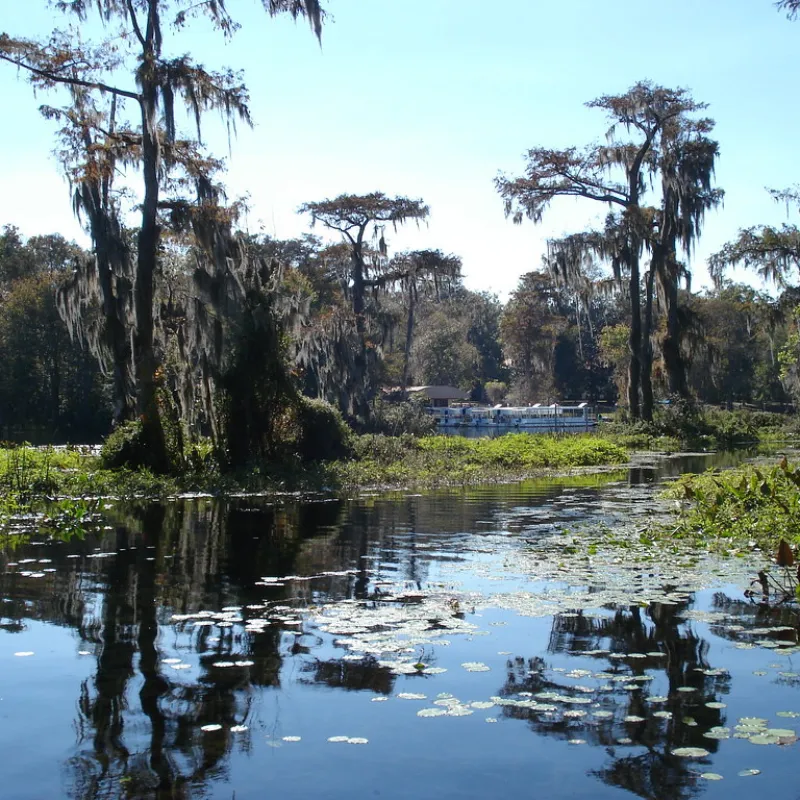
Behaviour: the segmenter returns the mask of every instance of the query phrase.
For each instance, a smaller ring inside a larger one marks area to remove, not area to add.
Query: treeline
[[[269,350],[281,353],[277,368],[305,396],[327,400],[354,421],[360,396],[374,427],[380,425],[383,397],[401,397],[404,385],[447,384],[463,388],[476,401],[522,404],[562,399],[625,402],[628,376],[628,303],[624,293],[578,292],[559,284],[546,270],[525,274],[505,304],[491,293],[470,291],[463,285],[458,258],[431,251],[406,252],[390,258],[366,246],[368,288],[359,306],[367,356],[364,375],[353,368],[360,336],[353,306],[352,260],[346,248],[309,235],[295,241],[243,236],[248,252],[273,268],[270,284],[252,292],[249,302],[256,309],[268,300],[276,318],[252,337],[253,355],[241,380],[253,384],[259,371],[253,362],[269,363]],[[113,363],[102,369],[81,338],[71,337],[57,306],[57,298],[92,255],[57,234],[23,239],[17,230],[7,225],[0,236],[0,421],[4,440],[97,441],[109,432],[114,414]],[[704,293],[681,292],[682,346],[691,395],[705,403],[781,404],[791,401],[793,350],[796,345],[798,289],[786,288],[776,300],[745,285],[727,283]],[[201,412],[202,362],[210,357],[202,336],[192,343],[190,317],[218,314],[221,302],[201,301],[192,250],[170,252],[169,270],[157,284],[158,332],[167,384],[184,419],[192,419],[197,435],[209,434],[213,422]],[[228,323],[214,332],[228,357],[251,333],[230,311],[235,299],[226,297]],[[670,395],[661,349],[666,323],[663,314],[655,315],[653,380],[658,398]],[[231,360],[217,359],[230,389],[235,377]],[[177,396],[188,363],[196,366],[182,397]],[[87,319],[97,319],[102,311],[98,303],[85,311]],[[268,375],[265,382],[276,392],[282,381]]]
[[[25,241],[14,227],[6,226],[0,234],[0,438],[13,441],[52,442],[95,442],[108,433],[111,422],[110,392],[95,359],[81,343],[71,338],[56,306],[56,291],[71,275],[74,259],[89,256],[58,234],[35,236]]]

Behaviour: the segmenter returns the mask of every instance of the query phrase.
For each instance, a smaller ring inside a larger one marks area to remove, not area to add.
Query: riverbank
[[[598,426],[598,432],[605,438],[630,450],[651,450],[673,452],[689,450],[717,450],[759,444],[777,445],[785,443],[797,442],[800,438],[796,417],[777,413],[743,410],[728,411],[714,408],[704,408],[688,404],[678,403],[673,405],[660,407],[652,421],[632,421],[620,416],[608,418]]]
[[[554,471],[614,466],[628,462],[627,449],[593,435],[563,437],[528,434],[511,434],[502,438],[473,440],[444,436],[416,437],[362,436],[354,439],[351,457],[338,461],[305,463],[291,455],[270,463],[255,464],[246,471],[222,473],[212,464],[174,476],[157,476],[147,470],[107,469],[97,451],[85,448],[34,448],[25,446],[0,450],[0,494],[6,504],[25,504],[36,499],[72,497],[84,498],[109,496],[161,498],[187,492],[203,492],[222,496],[244,492],[345,492],[366,488],[416,488],[516,481]]]

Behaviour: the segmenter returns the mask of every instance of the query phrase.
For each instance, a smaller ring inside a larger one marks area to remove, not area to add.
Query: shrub
[[[740,546],[758,545],[766,550],[773,548],[784,538],[794,544],[800,543],[800,466],[790,464],[784,456],[779,464],[770,468],[762,468],[750,465],[720,473],[711,470],[699,475],[686,475],[663,492],[665,497],[685,501],[677,525],[671,532],[671,536],[692,538],[707,545]]]
[[[383,401],[376,403],[371,423],[371,432],[393,436],[408,434],[416,436],[426,436],[432,434],[436,428],[436,421],[426,410],[426,401],[421,398],[413,398],[409,400],[399,402]]]
[[[106,438],[101,451],[101,462],[104,467],[110,469],[125,467],[135,468],[148,462],[147,446],[141,421],[133,420],[121,424]]]
[[[303,461],[331,461],[345,458],[352,452],[352,433],[338,410],[324,401],[301,397],[295,409],[295,421],[297,429],[296,440],[297,453]]]
[[[354,440],[353,455],[358,461],[372,461],[383,465],[387,465],[402,461],[425,439],[418,442],[412,435],[392,436],[387,436],[383,434],[375,435],[361,435]]]

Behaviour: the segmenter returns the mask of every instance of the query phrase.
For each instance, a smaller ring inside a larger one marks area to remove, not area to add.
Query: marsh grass
[[[628,461],[628,452],[623,447],[593,435],[577,435],[561,436],[520,433],[494,438],[469,439],[456,436],[408,437],[361,437],[356,444],[355,458],[348,462],[337,462],[332,468],[336,481],[344,486],[431,486],[464,485],[519,479],[547,470],[562,470],[620,464]]]

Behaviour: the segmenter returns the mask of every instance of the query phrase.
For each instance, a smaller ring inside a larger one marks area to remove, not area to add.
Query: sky
[[[695,288],[709,284],[704,260],[745,226],[793,221],[764,187],[784,188],[800,181],[796,155],[800,116],[796,95],[800,50],[800,20],[791,22],[768,0],[670,0],[669,4],[629,0],[503,0],[325,0],[329,14],[320,46],[305,23],[266,16],[259,0],[227,0],[229,10],[243,26],[228,44],[200,21],[166,35],[173,54],[189,53],[208,68],[228,66],[243,71],[250,93],[254,129],[240,127],[230,148],[223,125],[210,120],[203,137],[214,153],[226,159],[229,197],[247,196],[250,209],[243,223],[249,231],[288,239],[309,231],[309,220],[296,213],[300,204],[343,194],[377,192],[423,199],[430,207],[430,221],[386,233],[390,250],[436,248],[462,257],[467,287],[508,296],[524,273],[540,268],[547,239],[600,223],[609,209],[592,201],[565,199],[554,202],[539,226],[527,221],[518,227],[506,218],[493,183],[498,174],[521,175],[526,151],[534,146],[563,147],[602,141],[608,125],[602,113],[583,104],[599,95],[621,93],[640,80],[689,89],[697,101],[708,103],[721,153],[716,173],[717,185],[725,190],[724,208],[709,214],[691,264]],[[89,244],[71,212],[69,190],[53,154],[55,125],[37,113],[41,103],[58,104],[58,92],[37,94],[8,64],[0,64],[0,89],[6,121],[0,128],[0,225],[16,225],[25,236],[55,232]],[[64,18],[43,0],[0,0],[0,30],[14,36],[44,37]],[[98,33],[96,26],[84,25],[79,34],[87,39]]]

